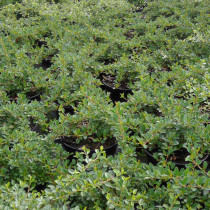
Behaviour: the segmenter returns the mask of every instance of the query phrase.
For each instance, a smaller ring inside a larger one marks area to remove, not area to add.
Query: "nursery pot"
[[[113,82],[115,81],[111,81],[107,79],[106,81],[106,77],[109,76],[110,76],[110,75],[103,73],[101,73],[99,77],[104,86],[106,87],[107,91],[114,92],[124,93],[128,94],[130,93],[131,95],[132,91],[132,90],[128,88],[124,87],[120,87],[116,88],[115,89],[114,84]],[[114,79],[114,76],[113,77]],[[109,81],[111,82],[108,82]]]
[[[31,92],[27,92],[26,95],[26,97],[31,100],[35,100],[40,101],[41,99],[40,95],[41,97],[41,93],[37,92],[29,91]]]
[[[172,161],[176,166],[181,167],[185,167],[186,165],[190,163],[190,161],[185,161],[185,159],[189,154],[186,149],[181,149],[183,150],[176,150],[173,156],[171,155],[169,156],[169,160],[167,161]],[[155,164],[159,163],[158,162],[154,157],[153,154],[155,151],[155,150],[151,152],[146,149],[145,148],[146,154],[147,152],[149,162],[151,162]],[[200,159],[201,161],[201,163],[205,161],[208,157],[210,155],[206,154]],[[182,156],[184,155],[181,154],[188,154],[186,155]]]
[[[110,99],[114,102],[118,101],[123,102],[127,101],[126,98],[127,100],[127,95],[129,94],[133,94],[131,89],[125,87],[121,87],[115,88],[115,85],[113,80],[109,80],[107,79],[106,81],[107,76],[109,76],[108,74],[102,73],[99,76],[99,77],[103,85],[100,86],[102,89],[103,90],[107,92],[110,92]],[[124,94],[124,98],[121,97],[121,94]],[[114,77],[113,78],[114,80]]]
[[[84,152],[84,150],[80,148],[76,148],[76,147],[66,142],[65,142],[64,138],[65,137],[61,138],[61,143],[64,149],[68,152],[73,153],[80,152]],[[105,148],[104,147],[104,151],[105,151],[107,155],[112,155],[116,154],[116,152],[118,144],[117,142],[113,143],[112,145]],[[89,154],[91,157],[94,152],[95,154],[95,149],[97,148],[94,149],[90,149],[90,154]],[[101,145],[100,146],[96,149],[99,149]]]
[[[139,162],[144,163],[148,164],[149,163],[148,156],[145,150],[146,149],[140,148],[137,147],[135,151],[136,153],[136,157],[137,161],[141,161]]]

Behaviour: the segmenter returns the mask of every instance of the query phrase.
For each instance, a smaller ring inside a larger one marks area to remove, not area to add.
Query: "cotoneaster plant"
[[[100,0],[62,1],[29,0],[17,3],[8,1],[1,5],[0,16],[0,162],[0,209],[31,209],[36,208],[65,209],[209,209],[209,114],[208,31],[208,8],[207,1],[176,1],[162,0],[152,1]],[[67,138],[66,144],[72,141],[80,149],[75,152],[65,152],[65,144],[60,145],[58,140]],[[112,155],[108,154],[103,143],[112,138],[118,147]],[[181,166],[176,163],[176,159],[184,155],[185,164]],[[96,151],[91,151],[90,144],[97,144]],[[112,84],[111,88],[104,88],[104,82]],[[110,81],[101,79],[101,75],[105,75]],[[122,83],[127,88],[122,91]],[[178,156],[176,151],[181,151]],[[40,95],[33,97],[35,93]]]

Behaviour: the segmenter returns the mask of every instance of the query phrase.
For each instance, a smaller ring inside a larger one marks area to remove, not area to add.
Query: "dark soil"
[[[186,164],[190,162],[186,161],[185,162],[185,158],[189,155],[190,155],[188,151],[185,149],[180,149],[182,150],[178,150],[173,153],[174,154],[169,155],[168,160],[169,161],[171,161],[178,164]]]
[[[17,89],[16,91],[6,91],[8,97],[10,102],[14,102],[12,101],[16,102],[18,99],[18,94],[17,96],[18,92]]]
[[[43,59],[41,63],[37,64],[34,64],[34,68],[43,68],[43,70],[45,70],[51,67],[53,63],[52,64],[51,59]]]
[[[104,64],[105,65],[113,64],[115,61],[115,59],[113,58],[101,58],[97,61]],[[98,42],[99,42],[99,41],[98,40]]]
[[[177,27],[176,25],[170,25],[165,27],[164,26],[164,31],[167,31],[173,29]]]
[[[43,183],[45,184],[39,184],[35,186],[34,190],[36,190],[36,191],[41,193],[43,191],[47,188],[48,183]]]
[[[35,39],[35,45],[33,47],[35,48],[37,46],[41,48],[43,46],[47,48],[48,48],[47,43],[46,41],[42,41],[37,39],[36,41]]]
[[[159,72],[168,72],[172,71],[170,67],[166,65],[164,66],[159,70],[155,70],[153,67],[149,67],[147,71],[151,74],[150,75],[151,77],[152,73]]]
[[[64,108],[64,113],[66,114],[70,114],[71,115],[75,114],[75,111],[73,107],[71,106],[66,106],[62,107]]]
[[[127,39],[132,39],[135,35],[135,29],[131,29],[125,33],[124,36],[126,36]]]

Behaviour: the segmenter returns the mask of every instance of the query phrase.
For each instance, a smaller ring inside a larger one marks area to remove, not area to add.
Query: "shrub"
[[[31,209],[35,208],[52,209],[156,209],[208,209],[210,205],[209,198],[210,181],[209,176],[209,91],[208,52],[207,1],[171,1],[167,0],[147,1],[106,0],[68,1],[45,1],[32,0],[19,2],[9,1],[0,3],[0,166],[0,208],[5,209]],[[104,143],[111,137],[119,143],[115,156],[109,156],[99,143],[95,153],[84,147],[82,152],[68,153],[62,143],[63,137],[71,137],[78,142],[93,141]],[[101,75],[107,75],[109,87],[102,83]],[[180,155],[184,164],[176,163]]]

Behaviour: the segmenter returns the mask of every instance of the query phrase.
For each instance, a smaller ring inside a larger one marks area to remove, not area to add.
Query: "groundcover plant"
[[[209,28],[208,24],[209,10],[208,0],[154,0],[64,0],[58,1],[48,0],[17,0],[0,2],[0,209],[157,209],[210,209],[209,135],[209,122]]]

